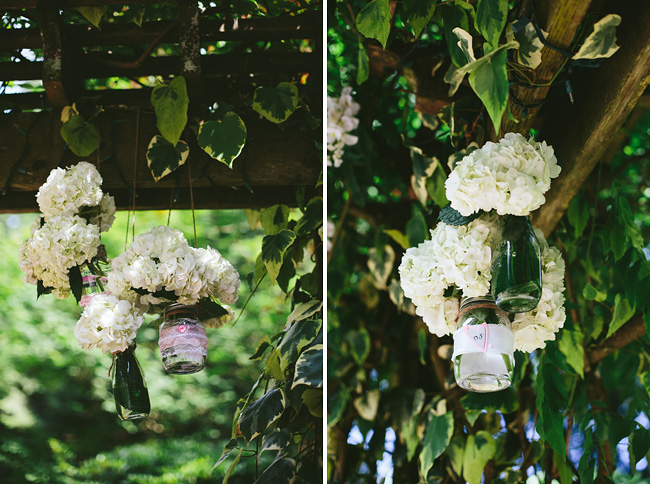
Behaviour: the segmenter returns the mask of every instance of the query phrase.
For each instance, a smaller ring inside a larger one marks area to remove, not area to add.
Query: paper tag
[[[454,342],[454,349],[452,358],[462,354],[486,352],[489,353],[505,353],[509,354],[513,353],[514,337],[512,331],[503,325],[482,323],[481,325],[468,325],[461,328],[456,331],[453,336]]]

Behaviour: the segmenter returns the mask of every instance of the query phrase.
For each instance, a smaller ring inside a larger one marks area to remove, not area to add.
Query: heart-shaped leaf
[[[156,182],[158,181],[184,164],[189,154],[189,146],[183,141],[179,141],[175,146],[160,135],[156,135],[150,142],[146,155],[149,168]]]
[[[61,128],[60,132],[62,137],[74,154],[80,157],[87,157],[96,150],[99,143],[99,136],[95,124],[90,122],[86,122],[85,118],[80,115],[74,115],[67,120]]]
[[[249,442],[263,432],[282,415],[286,406],[286,399],[281,389],[277,388],[272,390],[243,410],[239,418],[239,424],[241,432]]]
[[[232,168],[233,162],[241,153],[246,141],[247,131],[245,124],[237,114],[233,112],[228,112],[221,120],[215,121],[207,121],[200,126],[197,138],[198,144],[208,155]]]
[[[298,89],[294,84],[286,82],[281,82],[276,88],[266,87],[259,87],[255,90],[252,108],[268,120],[276,124],[286,121],[295,110],[298,104]]]
[[[151,102],[154,108],[156,115],[158,129],[165,139],[173,145],[177,144],[187,123],[187,111],[189,104],[189,99],[187,94],[185,78],[181,76],[177,76],[168,84],[160,85],[153,89],[151,96]]]

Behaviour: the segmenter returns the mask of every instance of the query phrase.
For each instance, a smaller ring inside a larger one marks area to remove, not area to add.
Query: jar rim
[[[494,299],[491,295],[484,295],[486,296],[472,297],[462,297],[460,305],[460,309],[462,309],[468,305],[478,303],[493,303],[496,307],[496,303]]]
[[[178,303],[172,303],[166,307],[164,313],[166,317],[169,314],[185,311],[195,313],[193,314],[198,315],[200,308],[196,305],[185,305]]]

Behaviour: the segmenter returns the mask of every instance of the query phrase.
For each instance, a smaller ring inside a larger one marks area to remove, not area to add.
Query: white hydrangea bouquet
[[[37,285],[38,296],[51,292],[59,299],[67,298],[72,291],[79,302],[81,295],[82,280],[79,266],[86,264],[91,265],[100,245],[100,232],[110,229],[115,217],[115,205],[113,197],[102,191],[101,186],[103,180],[96,168],[91,163],[81,162],[66,169],[57,168],[52,171],[36,196],[39,208],[42,213],[32,227],[30,238],[20,246],[19,263],[21,270],[25,273],[24,282]]]
[[[133,341],[146,313],[159,314],[171,303],[199,306],[203,324],[208,327],[218,327],[230,321],[234,314],[230,306],[238,299],[240,282],[239,275],[230,262],[221,256],[217,250],[209,247],[205,249],[191,247],[180,230],[165,226],[159,226],[137,236],[126,251],[112,260],[112,266],[107,285],[110,295],[97,295],[86,307],[75,328],[75,335],[83,348],[88,349],[97,347],[107,352],[115,353],[126,349]]]
[[[327,148],[328,154],[327,165],[337,167],[341,166],[345,146],[352,146],[356,144],[358,140],[357,136],[350,134],[359,126],[359,120],[356,116],[361,106],[352,99],[352,87],[344,87],[339,98],[328,96],[327,101],[328,127],[327,125]]]
[[[526,216],[545,202],[544,194],[550,187],[551,179],[559,175],[560,169],[552,148],[545,143],[526,139],[519,134],[509,133],[498,143],[488,142],[481,148],[467,154],[455,167],[446,182],[446,194],[450,204],[443,208],[438,225],[431,232],[431,239],[407,250],[402,259],[399,269],[401,285],[405,295],[411,299],[416,307],[416,313],[421,316],[431,332],[441,337],[455,332],[461,297],[479,297],[488,295],[492,278],[491,267],[494,248],[501,235],[500,215]],[[544,347],[546,341],[555,339],[555,334],[565,323],[564,294],[564,262],[558,249],[549,246],[542,232],[534,229],[541,247],[542,291],[540,301],[533,311],[516,314],[513,320],[514,348],[527,352]]]

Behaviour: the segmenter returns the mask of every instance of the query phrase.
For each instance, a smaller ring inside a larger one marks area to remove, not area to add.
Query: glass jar
[[[113,373],[113,391],[116,407],[117,414],[121,420],[133,420],[143,418],[148,416],[150,412],[150,402],[146,382],[141,368],[135,354],[135,343],[124,351],[115,354]]]
[[[178,304],[172,304],[165,309],[164,320],[159,329],[159,343],[163,365],[167,373],[176,374],[189,374],[198,372],[204,368],[207,356],[207,338],[205,328],[199,319],[197,306],[190,306]]]
[[[95,295],[104,293],[108,279],[108,275],[111,269],[110,261],[107,256],[106,250],[104,245],[100,244],[97,255],[90,261],[83,264],[80,268],[82,279],[82,296],[79,304],[83,307],[89,304],[92,299]]]
[[[458,319],[457,328],[453,335],[454,347],[452,358],[454,365],[454,375],[459,386],[466,390],[477,392],[491,392],[505,389],[510,386],[514,367],[513,348],[514,340],[511,323],[507,314],[496,306],[494,301],[490,296],[464,299],[461,304]]]
[[[496,248],[492,262],[492,295],[498,307],[509,313],[531,312],[537,305],[540,299],[542,290],[541,248],[538,240],[534,233],[529,217],[507,215],[503,217],[504,223],[501,239]]]

